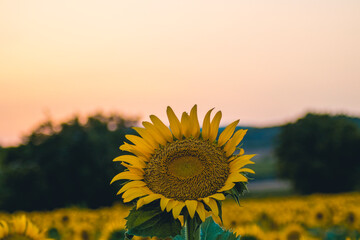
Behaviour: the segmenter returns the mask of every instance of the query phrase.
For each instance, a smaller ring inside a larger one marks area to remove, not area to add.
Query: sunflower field
[[[232,231],[241,236],[241,240],[271,240],[330,239],[338,239],[351,240],[360,239],[360,193],[351,193],[335,195],[314,195],[298,197],[284,197],[257,199],[243,199],[240,206],[230,199],[225,201],[223,206],[223,227]],[[8,225],[10,229],[21,229],[27,237],[22,239],[32,239],[81,240],[107,240],[124,239],[126,218],[131,208],[118,204],[111,207],[94,210],[77,208],[67,208],[44,212],[30,212],[0,213],[0,239],[6,239],[4,225]],[[134,237],[134,239],[145,239],[147,238]],[[28,220],[25,225],[25,215]]]

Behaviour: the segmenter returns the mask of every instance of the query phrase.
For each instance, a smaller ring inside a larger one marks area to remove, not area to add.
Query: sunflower
[[[180,121],[172,109],[167,106],[167,114],[170,125],[169,129],[157,116],[150,115],[151,122],[142,122],[144,128],[134,127],[139,136],[131,135],[126,135],[127,139],[133,144],[125,143],[119,148],[132,154],[117,157],[113,161],[119,162],[126,167],[125,171],[118,174],[112,179],[111,183],[118,180],[128,180],[118,192],[122,197],[125,203],[137,199],[137,209],[158,199],[162,211],[172,212],[174,219],[178,219],[184,209],[193,219],[196,212],[201,220],[205,220],[206,215],[210,213],[215,218],[219,216],[219,210],[218,203],[225,199],[225,195],[239,182],[247,182],[248,180],[244,173],[254,173],[252,169],[242,167],[253,162],[249,160],[255,155],[244,155],[243,148],[236,154],[237,147],[248,130],[235,130],[239,120],[235,121],[227,126],[217,139],[222,112],[218,111],[210,122],[210,116],[213,109],[209,110],[205,116],[201,131],[197,113],[197,105],[191,109],[190,114],[183,112]]]
[[[308,224],[310,224],[310,226],[318,226],[316,227],[331,225],[332,219],[332,214],[329,208],[326,206],[322,204],[319,204],[314,207],[313,208],[310,213],[310,219],[308,219]]]
[[[121,221],[110,221],[105,224],[102,228],[101,235],[99,239],[100,240],[110,240],[121,239],[122,236],[123,238],[126,231],[125,228],[125,224],[124,219],[119,220]]]
[[[0,221],[0,240],[53,240],[45,236],[45,232],[41,232],[38,228],[23,215],[18,217],[13,218],[12,224],[8,224],[4,221]]]
[[[9,232],[9,228],[7,223],[5,221],[1,220],[0,223],[0,239],[4,239],[4,237],[8,236]]]
[[[289,224],[282,232],[282,238],[280,239],[287,240],[298,240],[307,239],[308,237],[304,228],[298,224],[294,224]]]

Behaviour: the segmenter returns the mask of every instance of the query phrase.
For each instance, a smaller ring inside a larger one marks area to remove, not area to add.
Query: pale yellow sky
[[[200,118],[212,107],[223,111],[223,124],[241,118],[241,124],[263,126],[282,123],[295,119],[310,110],[321,112],[346,113],[360,117],[360,0],[248,1],[236,0],[218,1],[150,1],[146,0],[110,1],[69,0],[61,1],[36,0],[28,1],[0,0],[0,145],[10,145],[18,143],[21,135],[26,134],[49,114],[56,121],[66,120],[77,113],[87,115],[101,109],[105,112],[116,111],[131,116],[141,116],[146,120],[151,113],[165,119],[165,106],[172,106],[179,116],[182,111],[189,111],[194,104],[198,104]]]

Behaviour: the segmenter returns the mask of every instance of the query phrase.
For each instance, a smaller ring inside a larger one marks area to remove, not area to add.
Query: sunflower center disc
[[[168,168],[171,173],[175,176],[184,179],[200,174],[204,167],[203,166],[200,160],[199,161],[196,157],[188,156],[186,157],[182,157],[175,159],[170,163]]]
[[[225,156],[225,152],[215,144],[201,139],[188,138],[183,140],[178,140],[168,144],[164,147],[157,149],[146,166],[145,171],[144,180],[150,189],[155,193],[161,194],[167,198],[174,199],[181,201],[190,200],[195,200],[209,196],[216,193],[220,188],[224,186],[226,180],[229,174],[228,158]]]

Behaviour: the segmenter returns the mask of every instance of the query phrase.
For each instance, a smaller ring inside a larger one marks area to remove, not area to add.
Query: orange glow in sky
[[[52,119],[60,121],[68,119],[75,114],[86,115],[97,111],[122,113],[128,116],[139,116],[146,120],[151,113],[166,120],[166,106],[171,105],[178,114],[189,109],[198,103],[199,119],[212,107],[223,112],[223,125],[240,117],[242,125],[267,126],[292,121],[308,111],[344,113],[360,117],[360,1],[354,0],[284,1],[241,1],[237,0],[221,1],[214,0],[198,1],[138,0],[110,1],[48,1],[42,0],[22,1],[2,0],[0,6],[0,144],[5,146],[19,143],[21,137],[50,115]]]

